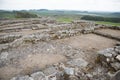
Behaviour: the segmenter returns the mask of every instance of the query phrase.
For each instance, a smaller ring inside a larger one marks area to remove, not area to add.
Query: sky
[[[27,9],[25,10],[34,9],[43,9],[58,10],[77,10],[92,11],[105,11],[120,12],[120,0],[0,0],[0,9],[5,10],[20,10]]]

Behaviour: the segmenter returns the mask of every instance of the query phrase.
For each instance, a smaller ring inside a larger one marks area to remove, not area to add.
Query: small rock
[[[74,75],[74,68],[70,68],[66,67],[64,70],[65,74],[70,75]]]
[[[120,80],[120,70],[118,71],[117,71],[113,77],[112,76],[111,80]]]
[[[19,77],[14,77],[10,80],[35,80],[31,77],[27,76],[23,76]]]
[[[119,55],[120,53],[120,46],[116,46],[115,49],[115,50]]]
[[[49,76],[57,73],[58,72],[55,67],[51,67],[47,68],[43,71],[46,76]]]
[[[68,62],[66,63],[69,64],[71,66],[75,66],[83,68],[87,67],[88,63],[88,62],[81,58],[77,58],[79,59],[75,59]]]
[[[98,52],[99,55],[103,55],[103,56],[111,58],[112,57],[112,53],[110,52],[113,52],[113,48],[109,48]]]
[[[94,76],[90,74],[86,74],[86,76],[90,78]]]
[[[0,60],[7,60],[8,54],[8,52],[2,52],[0,56]]]
[[[108,62],[110,62],[110,59],[108,58],[105,60]]]
[[[116,59],[120,61],[120,55],[119,55],[115,57],[117,58]]]
[[[71,75],[73,76],[69,76],[69,80],[79,80],[78,77]]]
[[[115,70],[119,70],[120,68],[120,63],[118,62],[113,62],[115,63],[111,63],[111,65]]]
[[[45,80],[45,74],[44,76],[43,72],[38,72],[31,74],[31,77],[35,80]]]

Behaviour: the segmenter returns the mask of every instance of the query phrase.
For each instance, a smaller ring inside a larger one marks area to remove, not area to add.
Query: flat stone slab
[[[67,62],[67,64],[71,66],[75,66],[83,68],[87,67],[88,63],[88,62],[81,58],[77,58],[79,59],[74,59],[70,61]]]

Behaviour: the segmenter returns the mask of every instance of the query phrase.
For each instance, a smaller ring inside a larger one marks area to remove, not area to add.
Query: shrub
[[[15,17],[18,18],[34,18],[39,17],[35,14],[34,14],[24,11],[14,11]]]
[[[119,23],[120,22],[120,18],[114,18],[106,17],[96,16],[92,16],[86,15],[80,18],[86,20],[101,21],[114,22]]]

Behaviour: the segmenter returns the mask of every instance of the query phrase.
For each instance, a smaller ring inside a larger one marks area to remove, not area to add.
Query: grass
[[[55,19],[59,22],[66,22],[67,23],[72,21],[74,19],[68,18],[70,17],[66,18],[63,17]]]
[[[107,22],[101,21],[97,21],[94,23],[106,25],[116,26],[120,26],[120,23]]]

